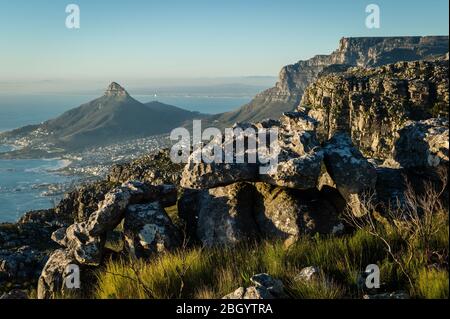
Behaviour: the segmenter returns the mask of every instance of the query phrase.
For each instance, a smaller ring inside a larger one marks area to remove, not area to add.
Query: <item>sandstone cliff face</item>
[[[400,62],[377,68],[353,68],[342,74],[331,74],[320,78],[306,90],[301,103],[301,108],[309,109],[309,115],[317,120],[319,124],[317,130],[320,140],[326,140],[339,131],[344,131],[351,134],[353,141],[365,155],[385,159],[390,156],[397,131],[404,126],[408,120],[421,120],[441,115],[448,115],[449,92],[448,65],[448,59],[441,59],[433,61]]]
[[[380,37],[358,38],[342,38],[339,45],[338,49],[329,55],[319,55],[305,61],[300,61],[294,64],[283,67],[279,75],[279,80],[275,86],[257,95],[250,103],[235,111],[223,114],[213,118],[221,123],[250,122],[256,122],[268,118],[278,118],[282,113],[294,110],[301,100],[304,90],[324,72],[341,71],[349,66],[368,67],[376,67],[400,61],[413,61],[431,58],[443,55],[448,52],[449,41],[447,36],[433,36],[431,37]]]

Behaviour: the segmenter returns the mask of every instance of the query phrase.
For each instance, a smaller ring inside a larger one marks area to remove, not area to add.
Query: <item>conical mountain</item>
[[[36,142],[36,135],[44,143],[50,143],[67,151],[79,150],[90,146],[100,146],[122,141],[166,133],[192,119],[202,117],[199,113],[184,110],[177,107],[157,102],[144,104],[132,98],[124,88],[113,81],[108,87],[103,96],[64,113],[60,116],[38,125],[26,127],[7,133],[8,138],[23,137],[29,138]]]

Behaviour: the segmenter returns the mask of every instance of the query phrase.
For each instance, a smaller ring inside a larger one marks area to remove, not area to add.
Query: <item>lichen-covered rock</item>
[[[170,159],[170,153],[168,149],[164,149],[155,154],[150,154],[126,164],[117,164],[112,167],[107,177],[107,180],[114,183],[123,183],[130,180],[137,180],[155,185],[168,184],[179,185],[181,175],[184,165],[175,163]]]
[[[140,258],[148,258],[154,254],[169,251],[179,246],[181,238],[177,230],[159,202],[152,202],[144,204],[128,206],[124,220],[124,230],[125,242],[127,250],[132,256]]]
[[[71,273],[69,265],[78,265],[78,264],[75,258],[68,250],[59,249],[54,251],[48,260],[43,270],[39,279],[37,291],[38,299],[55,299],[59,297],[77,296],[80,292],[79,289],[69,289],[66,284],[66,280]]]
[[[116,188],[106,194],[104,200],[100,202],[97,211],[91,214],[86,224],[86,228],[89,235],[94,236],[104,235],[107,231],[115,228],[121,221],[126,208],[130,201],[131,195],[127,188]]]
[[[66,237],[63,241],[66,247],[72,251],[75,257],[79,263],[85,265],[96,266],[100,265],[102,259],[105,240],[105,236],[92,237],[88,233],[85,223],[77,223],[68,227],[66,231]]]
[[[317,233],[324,234],[331,234],[341,227],[341,223],[339,219],[339,213],[331,203],[316,190],[312,190],[305,192],[296,190],[277,187],[262,183],[256,183],[257,194],[255,200],[255,217],[262,237],[275,239],[294,240],[300,236],[306,234],[313,235]]]
[[[286,298],[286,295],[284,291],[284,287],[283,283],[279,280],[275,279],[267,274],[257,274],[251,278],[251,282],[255,285],[247,288],[241,287],[235,291],[223,297],[223,299],[248,299],[252,300],[261,299],[273,299]]]
[[[324,160],[327,171],[334,182],[338,190],[350,205],[355,202],[359,202],[363,194],[374,189],[376,184],[376,172],[375,168],[361,153],[353,144],[349,136],[345,133],[338,133],[326,143],[324,149],[325,155]]]
[[[233,150],[231,143],[242,142],[245,148],[233,154],[233,163],[225,163],[217,162],[207,163],[201,156],[201,149],[194,151],[189,158],[189,162],[184,168],[181,186],[186,188],[199,189],[204,189],[224,186],[238,182],[255,182],[262,181],[276,186],[303,189],[316,188],[320,174],[323,157],[319,144],[314,131],[315,120],[309,117],[303,112],[292,112],[284,114],[280,122],[274,121],[252,124],[245,123],[235,124],[233,129],[240,128],[234,135],[232,141],[226,140],[219,145],[224,155],[229,149]],[[269,141],[261,148],[256,133],[258,128],[277,128],[277,140],[268,149]],[[244,155],[244,163],[240,163],[235,160],[240,155]],[[245,133],[245,129],[253,129],[255,134]],[[251,155],[255,155],[250,162]]]
[[[449,124],[447,119],[441,118],[436,118],[417,122],[411,121],[406,123],[404,127],[398,131],[396,140],[395,140],[392,153],[392,159],[387,159],[386,164],[404,168],[425,167],[430,167],[434,168],[444,164],[448,165],[449,159]]]
[[[321,273],[319,268],[315,266],[310,266],[302,269],[299,273],[294,279],[296,281],[307,282],[305,283],[310,282],[319,279]]]
[[[256,224],[253,217],[253,195],[254,189],[251,185],[244,183],[236,183],[231,185],[202,191],[199,196],[198,211],[195,213],[198,219],[196,231],[197,237],[205,246],[219,246],[234,245],[243,241],[256,239],[257,233]]]
[[[301,156],[296,156],[295,154],[284,152],[280,152],[278,159],[278,163],[270,168],[267,172],[267,174],[260,175],[259,180],[263,182],[277,186],[305,190],[315,188],[317,187],[323,159],[323,152],[319,151],[318,152],[314,152]]]
[[[433,61],[400,62],[372,69],[354,68],[344,73],[328,75],[320,78],[306,89],[301,105],[310,109],[309,115],[318,121],[317,133],[321,141],[325,141],[336,133],[343,131],[350,134],[355,145],[367,156],[385,159],[392,157],[392,150],[395,140],[396,132],[400,130],[408,120],[424,120],[434,116],[449,114],[449,97],[448,60],[440,59]]]
[[[174,205],[176,202],[177,194],[176,187],[169,185],[154,186],[139,182],[125,182],[119,187],[112,190],[107,193],[103,201],[99,203],[98,209],[90,215],[86,223],[86,228],[90,236],[98,236],[103,235],[108,231],[113,230],[123,218],[126,207],[130,204],[136,204],[158,200],[161,202],[164,207]]]
[[[241,163],[195,163],[191,160],[185,167],[181,181],[181,186],[185,188],[198,189],[214,188],[216,187],[225,186],[233,183],[245,181],[253,181],[257,179],[258,173],[258,165],[254,164]]]
[[[86,221],[92,213],[96,211],[98,207],[98,203],[104,199],[105,194],[109,192],[115,185],[114,183],[102,181],[99,181],[88,184],[79,186],[72,191],[66,194],[57,206],[55,210],[57,215],[62,217],[69,223]]]

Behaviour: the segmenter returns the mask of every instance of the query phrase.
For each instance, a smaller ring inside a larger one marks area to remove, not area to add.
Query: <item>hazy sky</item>
[[[336,48],[340,38],[344,36],[440,35],[448,35],[448,0],[368,0],[210,0],[197,1],[153,0],[102,1],[98,0],[0,0],[0,83],[49,80],[53,81],[80,80],[87,81],[112,79],[125,81],[152,78],[181,78],[277,75],[282,66],[319,54],[328,54]],[[78,4],[81,10],[81,27],[78,31],[65,28],[65,6],[71,3]],[[377,3],[381,9],[381,30],[367,29],[365,25],[366,6],[371,3]]]

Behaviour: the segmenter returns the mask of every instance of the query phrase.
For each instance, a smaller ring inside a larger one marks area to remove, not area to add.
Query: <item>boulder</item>
[[[107,231],[115,228],[121,221],[126,208],[130,201],[131,195],[127,188],[116,188],[106,194],[104,200],[100,202],[97,211],[91,214],[86,224],[86,228],[89,235],[94,236],[104,235]]]
[[[241,287],[235,291],[223,297],[223,299],[273,299],[286,298],[286,295],[284,291],[284,287],[283,283],[279,280],[273,278],[267,274],[257,274],[251,278],[251,281],[254,285],[247,288]]]
[[[130,255],[140,258],[149,257],[156,253],[159,253],[171,250],[179,246],[180,242],[180,236],[177,231],[171,220],[159,202],[151,202],[151,203],[132,205],[128,206],[125,214],[124,223],[124,232],[126,248]]]
[[[229,186],[214,188],[200,193],[199,197],[198,210],[195,214],[198,218],[196,231],[197,237],[205,246],[213,246],[234,245],[240,242],[248,240],[254,240],[257,236],[257,228],[253,216],[253,199],[254,189],[252,185],[245,183],[236,183]]]
[[[62,297],[75,296],[79,296],[80,290],[67,288],[66,281],[69,275],[71,275],[69,266],[78,264],[75,258],[69,250],[59,249],[54,251],[45,265],[38,282],[37,294],[39,299],[54,299]]]
[[[186,166],[183,172],[181,182],[181,186],[185,188],[198,189],[206,189],[224,186],[238,182],[247,181],[255,181],[258,175],[258,166],[255,164],[249,164],[245,163],[241,164],[237,163],[197,163],[189,162]]]
[[[114,183],[123,183],[130,180],[137,180],[155,185],[168,184],[179,185],[182,171],[185,165],[174,163],[170,157],[170,151],[167,149],[163,149],[156,153],[147,155],[137,159],[129,163],[121,164],[117,164],[112,167],[107,177],[107,181]]]
[[[332,234],[339,233],[343,227],[339,217],[339,211],[317,190],[302,191],[277,187],[262,183],[256,183],[257,194],[255,204],[255,218],[262,236],[266,238],[287,240],[291,241],[302,235],[313,235],[317,233],[324,234]]]
[[[325,155],[324,158],[326,169],[333,181],[337,189],[350,206],[361,201],[361,196],[365,196],[367,192],[373,191],[376,184],[376,169],[362,154],[353,144],[347,133],[338,133],[327,142],[324,148]]]
[[[83,265],[98,266],[102,260],[105,241],[105,236],[91,237],[86,228],[86,223],[75,223],[65,229],[63,228],[58,230],[52,234],[52,238],[59,244],[69,250],[79,263]]]
[[[302,156],[298,156],[294,154],[290,154],[285,152],[281,152],[278,158],[278,163],[268,170],[267,174],[261,174],[259,180],[276,186],[305,190],[315,188],[318,186],[318,180],[320,175],[323,158],[323,153],[319,151],[317,152],[313,152]]]
[[[302,269],[300,272],[294,279],[296,281],[307,282],[305,283],[310,282],[319,279],[320,275],[320,270],[318,267],[314,266],[310,266]]]
[[[92,213],[96,211],[98,207],[98,203],[104,199],[105,194],[115,187],[113,183],[103,181],[99,181],[88,184],[79,186],[69,193],[65,194],[64,198],[60,201],[55,210],[57,216],[59,216],[65,220],[69,224],[76,222],[86,221]]]
[[[107,193],[103,201],[99,203],[98,210],[91,214],[86,224],[86,228],[90,236],[96,236],[103,235],[108,231],[113,230],[120,222],[123,218],[126,207],[130,204],[135,204],[152,201],[160,200],[164,207],[171,206],[176,203],[177,194],[176,187],[169,185],[165,185],[155,186],[149,185],[139,182],[134,181],[132,182],[127,182]]]
[[[386,165],[405,168],[424,167],[429,167],[434,168],[444,164],[448,165],[449,161],[449,123],[447,119],[441,118],[434,118],[429,120],[419,121],[408,121],[403,128],[398,131],[397,136],[395,140],[391,159],[386,160]]]

